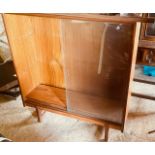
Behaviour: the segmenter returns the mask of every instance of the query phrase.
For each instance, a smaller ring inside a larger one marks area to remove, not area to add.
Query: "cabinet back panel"
[[[22,93],[24,98],[34,88],[41,83],[43,84],[50,85],[63,88],[64,86],[62,61],[61,56],[60,47],[59,20],[50,18],[39,17],[35,17],[20,15],[9,15],[5,13],[4,18],[6,29],[8,34],[15,65],[21,87]]]

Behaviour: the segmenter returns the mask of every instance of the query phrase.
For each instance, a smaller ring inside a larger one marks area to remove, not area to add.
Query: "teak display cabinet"
[[[116,128],[123,131],[126,118],[128,112],[127,111],[130,95],[130,84],[132,80],[136,57],[139,36],[140,22],[148,22],[148,19],[135,17],[106,16],[102,15],[86,14],[4,14],[3,17],[8,37],[21,90],[24,105],[35,107],[37,111],[39,120],[40,120],[41,110],[45,110],[95,123],[102,126],[106,126],[106,132],[105,137],[107,141],[108,127]]]

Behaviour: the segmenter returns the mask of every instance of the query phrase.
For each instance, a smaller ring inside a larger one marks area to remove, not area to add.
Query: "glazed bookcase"
[[[111,127],[123,131],[125,122],[127,115],[131,89],[130,86],[132,81],[136,58],[139,33],[141,22],[148,22],[148,18],[132,17],[109,16],[94,14],[4,14],[3,17],[9,41],[20,86],[24,106],[28,106],[35,107],[37,111],[39,120],[40,120],[41,110],[49,111],[63,115],[80,119],[94,123],[106,127],[106,133],[105,137],[107,141],[108,128]]]

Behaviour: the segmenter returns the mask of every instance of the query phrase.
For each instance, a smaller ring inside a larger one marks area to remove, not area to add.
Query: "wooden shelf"
[[[139,65],[141,65],[145,66],[143,65],[148,66],[155,66],[155,63],[150,63],[152,64],[141,62],[143,61],[137,61],[138,66]]]
[[[26,97],[26,102],[28,102],[32,103],[37,106],[39,104],[43,106],[54,107],[52,108],[64,109],[62,110],[66,109],[66,103],[65,90],[60,88],[53,87],[44,85],[40,85],[38,86],[29,93]]]
[[[155,42],[150,40],[140,40],[139,43],[138,47],[139,46],[141,48],[148,48],[155,49]]]
[[[107,100],[102,97],[94,96],[81,93],[72,91],[68,91],[68,94],[70,99],[69,101],[73,102],[74,106],[77,109],[76,112],[74,108],[71,110],[75,112],[72,113],[78,113],[79,115],[83,115],[91,117],[95,117],[99,119],[112,120],[112,122],[119,123],[120,125],[121,121],[121,117],[123,109],[121,108],[121,104],[118,103],[113,101],[114,100]],[[66,104],[66,94],[65,89],[58,88],[45,85],[39,85],[29,93],[26,97],[26,103],[31,104],[33,104],[33,106],[38,106],[38,105],[43,108],[49,107],[51,109],[58,109],[67,111]],[[78,109],[84,104],[83,110]],[[106,113],[106,115],[103,115],[103,113]],[[110,113],[111,115],[109,116],[108,114]]]
[[[69,102],[73,103],[68,106],[68,110],[78,114],[83,115],[90,117],[97,118],[103,120],[109,121],[119,124],[123,123],[122,122],[122,116],[123,110],[121,101],[120,101],[117,99],[112,99],[94,95],[82,93],[75,91],[67,91],[68,98],[68,102]],[[82,106],[82,110],[81,108]]]

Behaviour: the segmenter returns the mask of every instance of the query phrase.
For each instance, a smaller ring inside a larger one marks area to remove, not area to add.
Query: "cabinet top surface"
[[[134,23],[138,22],[149,23],[153,23],[155,20],[155,18],[149,17],[133,16],[126,16],[114,15],[110,15],[92,13],[14,13],[11,15],[23,15],[30,16],[47,17],[55,18],[66,19],[83,20],[88,21],[105,22],[123,23]]]

